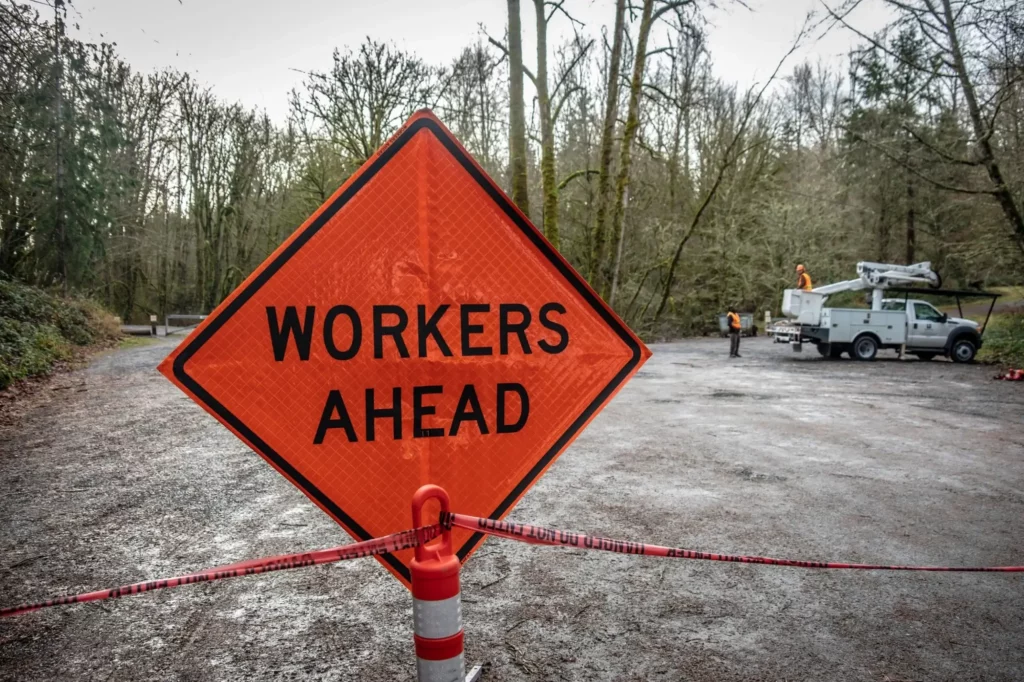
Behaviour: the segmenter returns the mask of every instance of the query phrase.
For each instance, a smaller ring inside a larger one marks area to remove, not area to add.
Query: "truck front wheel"
[[[869,335],[863,335],[855,340],[853,345],[852,354],[855,359],[863,361],[867,361],[874,360],[878,351],[878,343],[875,338]]]
[[[970,338],[961,338],[954,343],[951,349],[950,356],[954,363],[971,363],[976,355],[977,349],[976,345]]]

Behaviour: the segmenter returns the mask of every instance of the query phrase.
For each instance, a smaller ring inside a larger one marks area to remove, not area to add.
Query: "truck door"
[[[911,303],[910,317],[908,319],[908,345],[914,348],[930,348],[941,349],[945,345],[947,334],[942,314],[930,304],[918,301]]]

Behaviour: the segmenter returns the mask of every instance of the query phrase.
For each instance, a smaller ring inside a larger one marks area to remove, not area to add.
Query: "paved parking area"
[[[654,357],[513,511],[514,520],[711,551],[881,563],[1024,564],[1024,386],[991,380],[992,368],[947,363],[830,361],[761,339],[744,340],[742,360],[728,360],[725,340],[703,339],[653,346]],[[620,556],[541,548],[491,538],[469,563],[463,575],[468,662],[490,662],[485,680],[1018,680],[1024,676],[1024,575],[830,572]],[[155,372],[175,339],[106,355],[37,396],[0,433],[0,600],[3,604],[170,575],[246,558],[337,545],[348,537],[291,485]],[[360,561],[176,589],[112,602],[59,608],[0,622],[0,679],[199,680],[406,680],[414,678],[410,596],[375,561]]]

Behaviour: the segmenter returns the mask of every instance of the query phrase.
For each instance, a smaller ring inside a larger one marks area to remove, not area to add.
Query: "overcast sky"
[[[287,116],[287,94],[303,77],[294,70],[328,69],[333,48],[358,45],[367,36],[393,42],[435,64],[447,63],[482,35],[481,28],[497,38],[504,34],[506,2],[502,0],[75,0],[68,24],[80,23],[83,40],[117,42],[119,54],[141,72],[169,66],[190,73],[211,86],[223,98],[266,109],[278,121]],[[767,77],[791,43],[809,10],[822,11],[821,0],[746,0],[750,10],[728,0],[718,0],[723,9],[711,11],[710,47],[718,76],[746,85]],[[850,32],[838,27],[821,40],[811,41],[793,60],[806,58],[838,61],[856,40]],[[613,21],[614,0],[566,0],[566,8],[586,25],[585,32],[599,36],[599,27]],[[880,0],[865,0],[849,20],[861,30],[874,31],[883,25],[887,16]],[[528,64],[535,63],[533,6],[529,0],[523,0],[524,54]],[[554,19],[548,46],[555,46],[573,30],[566,19]],[[824,0],[835,7],[840,0]]]

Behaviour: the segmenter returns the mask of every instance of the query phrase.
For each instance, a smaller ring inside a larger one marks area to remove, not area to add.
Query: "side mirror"
[[[942,323],[944,323],[948,321],[948,314],[944,313],[941,314],[940,321]]]

